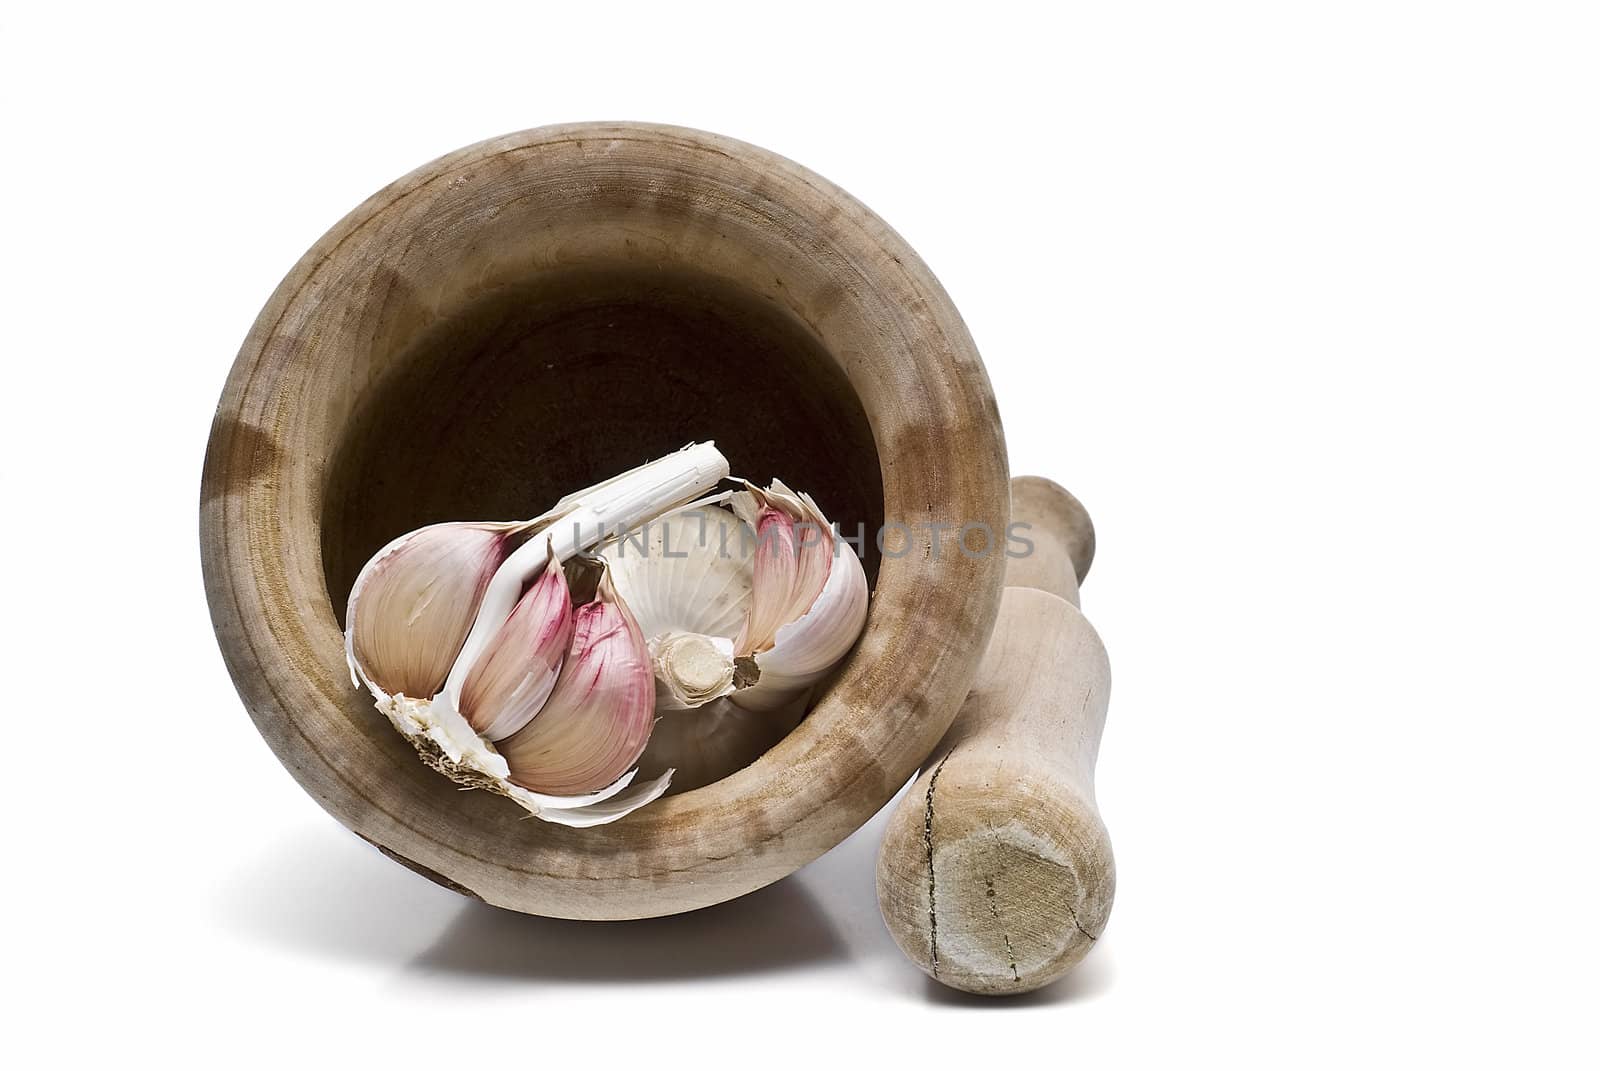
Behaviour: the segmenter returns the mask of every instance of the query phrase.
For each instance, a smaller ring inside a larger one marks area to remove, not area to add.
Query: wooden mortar
[[[945,985],[977,994],[1014,994],[1036,989],[1062,976],[1088,952],[1103,930],[1112,905],[1115,875],[1111,846],[1094,799],[1094,768],[1107,708],[1111,674],[1100,638],[1076,607],[1078,583],[1092,555],[1093,531],[1082,505],[1058,485],[1034,476],[1012,480],[1012,520],[1032,526],[1019,532],[1035,542],[1032,556],[1012,559],[999,616],[971,694],[911,789],[893,812],[879,853],[877,883],[880,910],[897,944],[913,963]]]
[[[276,755],[322,807],[399,862],[461,893],[531,914],[596,920],[660,916],[721,902],[780,879],[844,839],[889,799],[943,734],[970,685],[999,604],[1005,558],[929,553],[936,525],[986,524],[1002,533],[1008,520],[1007,465],[999,419],[980,357],[950,300],[918,256],[881,220],[835,185],[777,155],[724,137],[680,128],[609,122],[548,127],[482,142],[428,164],[374,195],[315,243],[266,304],[234,363],[215,418],[202,481],[201,542],[206,587],[219,644],[244,703]],[[427,768],[348,678],[340,639],[346,596],[361,564],[391,537],[432,521],[532,517],[568,493],[694,440],[715,439],[739,475],[808,490],[848,535],[864,526],[873,599],[863,638],[801,725],[749,766],[713,784],[661,800],[609,827],[570,829],[531,820],[504,799],[459,788]],[[883,555],[870,542],[883,522],[897,526]]]

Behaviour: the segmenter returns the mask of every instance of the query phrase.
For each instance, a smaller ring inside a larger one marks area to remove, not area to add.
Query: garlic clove
[[[843,546],[836,550],[826,583],[810,608],[799,618],[780,627],[769,650],[754,656],[759,676],[754,684],[732,694],[731,700],[749,710],[774,710],[782,707],[817,681],[849,652],[864,627],[870,598],[862,564],[852,549]]]
[[[766,491],[747,484],[747,491],[731,496],[735,510],[756,533],[757,547],[754,562],[754,587],[751,612],[735,645],[738,653],[745,656],[770,649],[780,626],[805,614],[820,593],[829,574],[835,541],[831,526],[807,496],[797,495],[777,479]]]
[[[575,610],[571,645],[554,687],[540,712],[525,726],[496,745],[509,767],[508,781],[532,792],[553,795],[577,795],[603,788],[632,768],[645,748],[654,720],[654,681],[648,648],[633,615],[618,597],[608,575],[602,574],[594,600]]]
[[[440,690],[463,645],[491,579],[511,553],[526,526],[513,523],[443,523],[416,530],[391,541],[364,566],[351,591],[347,610],[346,653],[354,684],[366,683],[376,696],[430,697]]]
[[[572,638],[573,616],[570,594],[564,570],[551,550],[544,570],[524,594],[491,643],[464,679],[459,710],[475,731],[491,741],[502,740],[527,724],[539,711],[551,693]]]
[[[784,623],[792,622],[808,612],[818,599],[832,571],[836,543],[831,526],[807,496],[801,496],[802,512],[796,527],[797,562],[789,609]],[[775,488],[784,488],[780,481],[774,481]]]
[[[754,578],[750,612],[735,644],[736,651],[743,656],[766,648],[779,627],[786,621],[793,599],[798,560],[793,519],[780,510],[763,506],[752,525],[756,533],[757,546],[754,558]]]
[[[750,617],[736,644],[737,653],[753,655],[759,678],[749,687],[733,692],[732,701],[749,710],[776,710],[803,694],[851,649],[864,626],[869,598],[864,571],[858,556],[834,534],[832,527],[810,496],[795,493],[777,480],[766,491],[752,487],[731,497],[735,512],[760,531],[764,527],[777,535],[770,545],[757,546]],[[783,560],[786,544],[793,556],[792,561]]]

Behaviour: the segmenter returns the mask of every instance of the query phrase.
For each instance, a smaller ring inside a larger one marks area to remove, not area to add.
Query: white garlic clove
[[[460,713],[477,733],[491,741],[499,741],[527,725],[544,705],[554,686],[572,638],[573,616],[570,594],[564,570],[551,551],[545,569],[523,595],[491,643],[466,676],[461,693]]]
[[[608,575],[602,575],[594,600],[574,611],[572,643],[555,685],[541,711],[522,729],[497,744],[509,767],[508,781],[532,792],[553,795],[580,795],[609,785],[634,766],[646,746],[654,720],[654,679],[646,641],[628,608],[618,597]]]
[[[391,541],[364,566],[350,594],[347,611],[346,654],[355,684],[367,683],[377,696],[431,697],[440,690],[465,641],[491,579],[511,553],[526,526],[513,523],[443,523],[416,530]]]

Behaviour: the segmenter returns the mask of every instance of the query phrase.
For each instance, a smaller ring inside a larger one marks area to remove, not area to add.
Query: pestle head
[[[1095,531],[1089,515],[1077,498],[1054,481],[1039,476],[1021,476],[1011,479],[1011,521],[1015,534],[1032,542],[1031,553],[1007,559],[1006,586],[1038,588],[1056,595],[1075,605],[1079,604],[1078,592],[1092,562],[1095,550]]]

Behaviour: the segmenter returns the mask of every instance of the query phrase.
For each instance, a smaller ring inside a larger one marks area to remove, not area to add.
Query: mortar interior
[[[341,623],[353,581],[370,556],[397,535],[436,521],[516,519],[540,514],[563,495],[698,440],[714,439],[737,475],[765,485],[774,476],[811,495],[847,536],[863,531],[868,584],[875,579],[880,557],[872,537],[883,523],[882,477],[870,425],[846,375],[809,326],[765,296],[710,276],[620,265],[545,276],[490,292],[399,342],[357,400],[327,465],[322,508],[322,557],[329,599]]]

